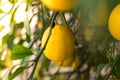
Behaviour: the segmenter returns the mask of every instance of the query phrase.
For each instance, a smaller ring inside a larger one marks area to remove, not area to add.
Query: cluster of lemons
[[[52,29],[51,34],[48,41],[44,51],[45,56],[49,59],[53,61],[59,66],[66,67],[71,66],[69,67],[75,68],[79,65],[80,61],[78,60],[80,60],[79,53],[74,51],[75,43],[75,39],[73,34],[70,29],[66,26],[60,24],[56,24]],[[68,0],[70,1],[66,0],[41,0],[41,1],[44,5],[50,9],[61,12],[68,11],[76,7],[77,7],[78,1],[79,0]],[[50,27],[48,27],[45,31],[42,38],[42,47],[44,46],[48,37],[50,31]]]
[[[72,66],[78,64],[78,60],[80,63],[80,57],[78,57],[78,53],[76,53],[74,52],[75,40],[74,36],[70,30],[69,29],[69,28],[63,25],[58,24],[56,25],[52,28],[52,32],[48,41],[48,42],[44,51],[45,56],[49,59],[55,62],[57,65],[62,66]],[[41,2],[42,2],[44,6],[48,7],[48,8],[53,10],[62,12],[71,10],[72,9],[76,7],[77,7],[77,6],[79,2],[78,1],[80,0],[68,0],[70,1],[66,0],[41,0]],[[119,24],[120,20],[120,4],[118,4],[113,10],[110,15],[109,19],[108,24],[109,27],[108,27],[111,34],[115,39],[120,40],[120,22]],[[42,47],[43,47],[46,41],[49,34],[50,28],[49,26],[44,33],[43,35],[42,42]],[[76,63],[76,64],[74,63],[75,61]]]

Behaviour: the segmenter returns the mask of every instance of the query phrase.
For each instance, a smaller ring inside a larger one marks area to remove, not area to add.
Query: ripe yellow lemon
[[[44,5],[50,9],[56,10],[59,11],[66,11],[70,10],[74,8],[78,5],[79,1],[80,0],[41,0],[41,1]]]
[[[45,56],[49,59],[55,61],[62,61],[66,59],[67,58],[72,55],[74,48],[74,44],[75,46],[74,41],[74,37],[72,33],[69,29],[69,28],[66,27],[62,25],[55,25],[52,29],[51,34],[45,49],[44,52]],[[49,34],[50,27],[48,27],[44,33],[42,39],[42,47],[43,47]]]
[[[109,20],[109,30],[111,34],[115,39],[120,40],[120,4],[118,4],[113,10],[110,15]]]

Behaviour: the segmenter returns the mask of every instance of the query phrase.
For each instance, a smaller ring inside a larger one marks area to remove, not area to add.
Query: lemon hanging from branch
[[[41,1],[44,5],[50,9],[51,9],[59,11],[68,11],[74,8],[78,5],[79,1],[80,0],[41,0]]]
[[[74,37],[72,33],[69,29],[69,28],[66,27],[62,25],[55,25],[52,29],[52,31],[49,39],[45,48],[44,53],[47,58],[54,61],[63,61],[67,58],[72,55],[74,48],[75,43],[74,41]],[[42,39],[42,47],[43,47],[46,41],[49,34],[50,28],[49,26],[44,33]]]

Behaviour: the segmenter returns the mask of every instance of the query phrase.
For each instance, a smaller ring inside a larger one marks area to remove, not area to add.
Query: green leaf
[[[14,4],[15,2],[15,0],[9,0],[10,3]]]
[[[14,78],[24,71],[26,69],[30,67],[20,67],[13,73],[10,72],[9,75],[9,80],[13,80],[13,78]]]
[[[60,80],[61,78],[61,74],[55,74],[51,80]]]
[[[32,55],[32,51],[28,48],[25,47],[21,45],[17,45],[13,47],[12,56],[11,54],[11,59],[14,60],[24,58],[28,56]]]
[[[0,70],[3,70],[5,67],[6,69],[6,67],[2,61],[0,61]]]
[[[31,3],[32,5],[33,0],[27,0],[26,12],[28,9],[28,7]]]
[[[27,36],[26,41],[29,42],[30,42],[30,34],[29,36],[26,32],[26,38]]]
[[[109,64],[99,64],[97,67],[97,74],[96,72],[97,76],[97,79],[95,80],[103,80],[103,78],[100,73],[101,73],[102,69]]]
[[[24,24],[25,23],[21,22],[19,23],[14,25],[14,30],[17,30],[23,28]]]
[[[97,67],[97,74],[99,75],[100,74],[102,70],[107,64],[99,64]]]
[[[0,14],[4,13],[3,12],[2,8],[1,10],[0,8]]]
[[[49,64],[48,58],[47,60],[45,57],[41,63],[41,68],[44,72],[44,70],[48,70]]]
[[[8,34],[4,36],[2,40],[2,45],[7,44],[8,48],[11,49],[12,49],[14,44],[13,45],[13,41],[15,37],[15,35],[13,34],[9,35],[11,34]]]
[[[100,75],[99,75],[96,80],[104,80],[104,78]]]

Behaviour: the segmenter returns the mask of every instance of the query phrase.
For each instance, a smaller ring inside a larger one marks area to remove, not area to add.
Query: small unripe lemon
[[[44,5],[50,9],[56,10],[59,11],[66,11],[70,10],[74,8],[78,5],[79,1],[80,0],[41,0],[41,1]]]
[[[91,23],[92,23],[96,26],[105,26],[106,25],[108,21],[109,13],[110,12],[109,9],[107,0],[99,0],[98,4],[97,4],[96,8],[95,8],[92,10],[91,11],[89,14],[89,18]]]
[[[118,4],[113,10],[110,15],[109,22],[109,30],[111,34],[115,39],[120,40],[120,4]]]
[[[48,41],[44,51],[45,56],[49,59],[55,61],[62,61],[66,59],[67,58],[72,55],[74,48],[74,44],[75,46],[74,41],[74,37],[72,33],[69,29],[69,28],[66,27],[62,25],[55,25],[52,29],[51,34]],[[44,33],[42,39],[42,47],[43,47],[46,41],[49,34],[50,28],[49,26]]]

